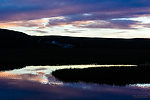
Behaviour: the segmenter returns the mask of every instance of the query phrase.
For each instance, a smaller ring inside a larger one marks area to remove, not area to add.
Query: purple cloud
[[[94,15],[88,18],[90,19],[110,19],[115,18],[128,17],[137,16],[145,14],[150,14],[150,1],[148,0],[87,0],[42,0],[1,0],[0,3],[0,21],[20,20],[25,20],[36,19],[40,18],[49,17],[64,16],[81,14],[86,13],[90,13]]]
[[[26,31],[31,31],[41,33],[41,34],[48,33],[47,31],[37,30],[28,30]]]
[[[90,23],[86,24],[82,24],[77,27],[88,28],[107,28],[122,29],[137,29],[131,25],[138,25],[139,22],[138,21],[126,20],[110,20],[108,21],[94,21]]]
[[[134,29],[136,28],[132,26],[135,25],[142,25],[139,23],[141,23],[140,21],[126,20],[115,20],[107,19],[103,20],[105,19],[100,20],[95,17],[94,18],[92,14],[81,14],[79,15],[69,16],[65,16],[61,18],[55,19],[50,19],[48,25],[47,25],[48,27],[59,26],[59,25],[61,26],[70,24],[76,27],[89,28],[108,28],[123,29]]]
[[[129,20],[113,20],[111,19],[118,18],[127,18],[141,16],[150,16],[150,1],[148,0],[1,0],[0,3],[0,22],[2,23],[10,21],[23,21],[23,23],[19,24],[20,26],[27,27],[42,27],[42,26],[36,23],[30,23],[26,21],[30,20],[34,20],[43,18],[58,17],[62,16],[65,18],[59,19],[50,19],[48,24],[47,27],[53,26],[64,25],[70,24],[76,27],[89,28],[106,28],[127,29],[134,29],[136,28],[132,26],[135,25],[141,25],[144,27],[149,27],[149,25],[145,24],[146,25],[140,24],[139,23],[141,22]],[[88,23],[80,23],[78,22],[83,22],[90,21],[92,22]]]

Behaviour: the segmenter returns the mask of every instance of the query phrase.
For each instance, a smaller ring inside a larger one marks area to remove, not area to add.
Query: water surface
[[[125,86],[114,86],[105,84],[101,85],[92,83],[86,83],[82,82],[72,83],[60,81],[55,78],[51,73],[56,70],[58,69],[73,68],[78,68],[99,67],[103,67],[104,65],[66,65],[68,66],[27,66],[21,69],[18,69],[6,71],[1,71],[0,74],[0,95],[1,99],[6,100],[43,100],[93,100],[146,100],[144,99],[150,100],[150,84],[129,84]],[[125,67],[126,65],[118,65],[118,67]],[[110,67],[115,65],[105,65],[105,66],[106,67]],[[136,65],[128,65],[129,67],[133,67]]]

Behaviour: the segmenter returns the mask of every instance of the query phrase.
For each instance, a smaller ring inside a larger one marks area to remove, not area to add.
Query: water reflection
[[[141,88],[150,89],[150,84],[140,84],[136,83],[138,84],[130,84],[129,86],[133,87],[137,87]]]
[[[50,84],[55,85],[53,84],[59,85],[63,85],[63,82],[56,80],[54,76],[51,75],[53,71],[60,69],[64,69],[77,68],[82,68],[80,69],[84,68],[101,67],[110,67],[114,66],[119,67],[134,67],[137,65],[65,65],[63,66],[27,66],[21,69],[16,69],[9,71],[0,72],[0,78],[12,79],[25,80],[37,82],[44,84]]]
[[[132,84],[120,87],[121,86],[117,86],[101,85],[96,84],[79,82],[77,83],[65,83],[56,79],[51,75],[52,71],[55,71],[56,69],[73,68],[77,68],[98,67],[102,67],[98,65],[83,65],[73,66],[69,65],[71,66],[28,66],[24,68],[20,69],[10,70],[12,71],[6,71],[0,72],[0,86],[1,92],[0,90],[1,99],[10,100],[17,100],[23,98],[27,100],[34,100],[36,96],[36,100],[43,100],[41,99],[48,100],[76,100],[104,100],[131,100],[140,99],[140,100],[144,99],[149,99],[150,97],[150,84]],[[9,96],[5,96],[8,95],[9,93]]]

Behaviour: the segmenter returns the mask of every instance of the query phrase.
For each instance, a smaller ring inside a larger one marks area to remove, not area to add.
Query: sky
[[[103,38],[101,37],[110,38],[150,38],[150,0],[0,0],[0,28],[2,28],[19,31],[23,32],[30,35],[42,36],[47,35],[72,36],[79,37],[96,37]]]

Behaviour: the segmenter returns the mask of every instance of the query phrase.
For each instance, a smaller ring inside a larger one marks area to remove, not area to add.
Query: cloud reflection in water
[[[139,98],[141,99],[146,98],[150,98],[150,89],[149,87],[145,88],[141,88],[137,87],[134,85],[128,85],[123,87],[117,86],[101,85],[89,83],[84,83],[80,82],[76,83],[66,83],[56,80],[51,74],[51,72],[57,69],[64,68],[70,68],[70,66],[44,66],[27,66],[27,67],[20,69],[12,70],[10,71],[0,72],[0,90],[1,88],[0,94],[2,99],[9,100],[9,97],[5,96],[8,91],[13,100],[17,100],[19,97],[19,95],[28,100],[34,100],[36,96],[37,100],[43,100],[41,99],[47,100],[51,99],[52,100],[84,100],[82,99],[91,100],[100,100],[98,99],[105,100],[134,100],[135,98]],[[76,66],[71,66],[73,68]]]

